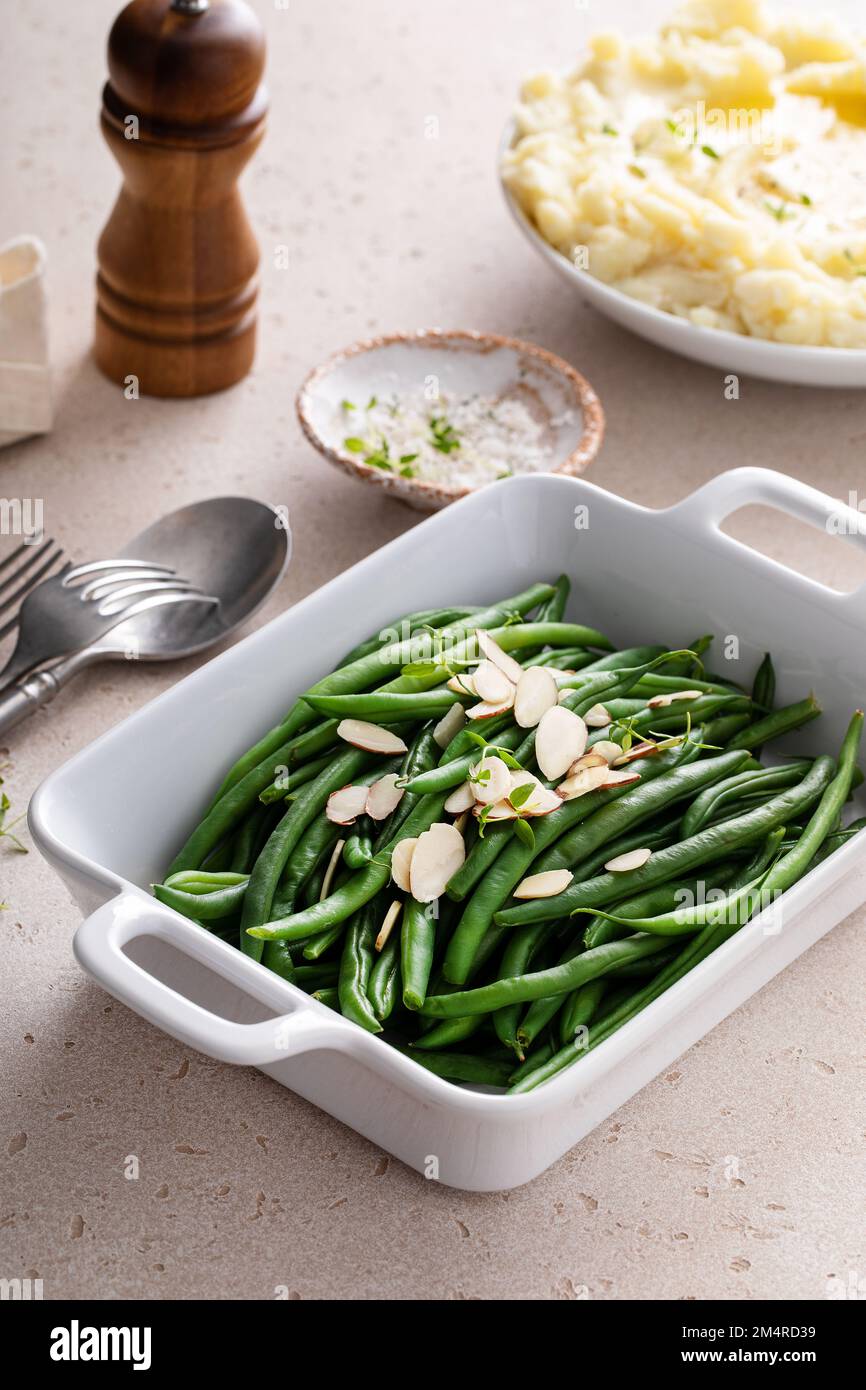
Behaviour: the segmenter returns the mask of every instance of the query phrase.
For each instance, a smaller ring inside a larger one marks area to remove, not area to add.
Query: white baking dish
[[[296,694],[327,670],[358,638],[403,611],[460,601],[485,602],[566,570],[573,578],[571,612],[624,644],[661,639],[680,646],[704,632],[739,638],[740,657],[730,670],[748,680],[767,645],[774,650],[783,702],[815,686],[827,712],[797,740],[798,748],[835,751],[851,712],[866,696],[866,590],[843,596],[790,571],[719,532],[719,521],[741,505],[761,501],[822,527],[837,505],[819,492],[772,472],[744,469],[721,476],[674,508],[654,513],[581,481],[547,476],[521,478],[489,487],[424,522],[191,676],[82,752],[44,782],[29,809],[33,837],[88,916],[74,938],[81,965],[116,997],[184,1043],[225,1061],[256,1066],[413,1166],[452,1186],[482,1190],[509,1189],[534,1177],[866,898],[866,835],[852,841],[784,896],[778,933],[758,918],[610,1040],[543,1088],[514,1097],[459,1088],[437,1077],[149,897],[147,884],[160,877],[232,760],[280,716]],[[857,515],[849,511],[850,530],[857,537]]]

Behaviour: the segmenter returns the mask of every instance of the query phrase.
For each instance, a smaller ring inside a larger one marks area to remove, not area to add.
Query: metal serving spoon
[[[290,558],[291,537],[285,520],[270,507],[251,499],[227,496],[192,504],[165,516],[129,542],[116,557],[175,568],[197,590],[220,599],[218,606],[180,603],[156,607],[125,620],[101,638],[54,665],[36,673],[0,695],[0,737],[53,698],[65,684],[86,667],[104,660],[164,661],[190,656],[226,639],[261,606],[283,574]]]

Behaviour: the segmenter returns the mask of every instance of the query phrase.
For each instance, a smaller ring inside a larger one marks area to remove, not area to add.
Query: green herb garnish
[[[701,145],[701,152],[708,157],[719,161],[721,157],[717,151],[711,146],[707,144]]]
[[[446,455],[461,447],[459,437],[452,426],[445,417],[430,416],[431,441],[434,448]]]

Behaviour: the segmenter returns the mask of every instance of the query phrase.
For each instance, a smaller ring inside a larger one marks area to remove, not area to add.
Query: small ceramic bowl
[[[431,376],[437,379],[443,394],[478,395],[521,402],[545,429],[545,443],[555,464],[548,471],[577,477],[597,455],[604,435],[604,414],[599,400],[589,382],[567,362],[534,344],[491,334],[433,329],[363,340],[337,353],[309,374],[300,389],[296,402],[299,419],[306,436],[328,460],[357,479],[378,486],[418,510],[436,510],[476,489],[471,486],[410,478],[366,464],[343,446],[348,429],[341,402],[410,391]]]

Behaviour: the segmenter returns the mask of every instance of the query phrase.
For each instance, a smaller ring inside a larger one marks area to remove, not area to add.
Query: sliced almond
[[[569,775],[574,775],[586,769],[593,767],[604,767],[609,766],[608,760],[600,753],[593,748],[587,751],[572,764],[567,771]],[[617,747],[619,753],[622,750]]]
[[[408,838],[400,841],[392,853],[391,866],[391,872],[392,878],[397,887],[406,892],[410,892],[410,871],[412,859],[418,842],[417,838]]]
[[[675,692],[657,695],[653,697],[647,702],[648,708],[654,709],[667,707],[677,701],[700,699],[704,692],[696,690],[683,690]]]
[[[611,859],[603,866],[607,872],[625,872],[638,869],[648,862],[653,852],[648,848],[639,848]]]
[[[539,816],[548,814],[561,806],[561,800],[557,794],[546,787],[534,774],[524,771],[519,772],[515,771],[512,776],[508,799],[521,816]],[[515,798],[515,793],[528,785],[531,789],[528,796]]]
[[[365,811],[369,789],[365,786],[348,785],[331,794],[326,804],[326,818],[333,823],[341,825],[350,825]]]
[[[462,728],[467,718],[465,709],[459,702],[455,702],[450,709],[434,727],[432,737],[439,747],[445,748]]]
[[[344,839],[338,839],[334,846],[323,878],[318,901],[322,901],[329,896],[332,881],[340,860],[345,843]]]
[[[483,804],[493,804],[506,796],[511,786],[511,772],[503,760],[492,754],[485,753],[481,760],[469,769],[474,799]]]
[[[483,629],[477,629],[476,634],[477,644],[484,656],[501,670],[508,678],[510,682],[516,685],[523,673],[523,669],[517,661],[503,650]]]
[[[375,724],[355,719],[345,719],[340,722],[337,728],[338,737],[354,746],[371,752],[391,755],[408,751],[406,743],[395,734]]]
[[[481,720],[494,717],[507,712],[513,706],[513,694],[510,701],[511,702],[499,705],[493,705],[483,702],[470,707],[466,712],[469,719],[474,720]]]
[[[438,823],[432,826],[419,837],[410,865],[410,890],[416,901],[425,903],[434,901],[441,896],[450,880],[462,865],[465,859],[465,843],[459,831],[452,824]]]
[[[454,827],[463,837],[469,818],[469,811],[468,809],[461,813],[454,822]]]
[[[613,741],[600,740],[590,746],[589,753],[594,755],[598,755],[610,764],[622,756],[623,751],[621,746]]]
[[[547,780],[557,780],[564,776],[574,762],[585,752],[588,735],[588,731],[583,719],[572,711],[556,704],[546,711],[538,725],[535,742],[535,755],[541,771]]]
[[[512,820],[517,818],[517,813],[509,801],[504,799],[488,807],[476,802],[473,813],[477,818],[485,814],[485,822]]]
[[[398,773],[391,773],[373,783],[368,790],[365,809],[367,814],[374,820],[383,820],[394,811],[399,804],[404,794],[404,788],[398,786]]]
[[[482,702],[493,704],[501,704],[507,702],[512,695],[514,686],[502,670],[489,660],[485,660],[480,663],[473,673],[473,680],[474,692]]]
[[[610,768],[602,785],[606,787],[621,786],[631,784],[640,781],[640,774],[637,770],[621,769]]]
[[[516,723],[522,728],[532,728],[537,726],[545,713],[558,703],[559,691],[554,677],[551,671],[544,667],[537,666],[529,668],[523,672],[517,685],[514,703],[514,715]]]
[[[475,789],[468,780],[451,792],[444,804],[444,809],[447,813],[457,815],[472,808],[475,803]]]
[[[619,767],[634,761],[658,752],[658,745],[652,742],[641,742],[632,746],[627,752],[620,751],[619,756],[612,762],[612,766]]]
[[[526,877],[513,891],[513,898],[526,900],[548,898],[556,896],[562,892],[570,885],[574,876],[572,872],[566,869],[547,871]]]
[[[475,696],[480,694],[475,687],[473,675],[468,672],[463,672],[451,677],[446,683],[447,689],[459,695],[468,696]]]
[[[612,723],[612,717],[607,709],[601,704],[595,704],[584,716],[584,720],[588,727],[593,728],[600,728],[605,727]]]
[[[589,793],[599,788],[605,784],[610,776],[610,769],[605,765],[599,766],[584,767],[560,783],[556,789],[557,796],[563,800],[571,800]]]
[[[396,900],[391,903],[377,935],[375,942],[375,951],[381,952],[388,940],[401,912],[403,904],[401,900]]]

